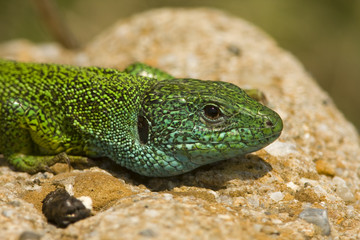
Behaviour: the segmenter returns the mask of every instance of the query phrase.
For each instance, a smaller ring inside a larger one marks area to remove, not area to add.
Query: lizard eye
[[[206,105],[204,108],[204,115],[208,118],[212,120],[215,120],[221,117],[222,115],[221,111],[217,106],[213,105]]]

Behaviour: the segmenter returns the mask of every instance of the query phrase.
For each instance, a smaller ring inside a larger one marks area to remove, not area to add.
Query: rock
[[[49,193],[42,202],[42,212],[49,222],[55,225],[55,226],[64,228],[71,224],[81,220],[90,216],[91,214],[91,209],[86,208],[82,201],[72,196],[63,188],[59,188]]]
[[[249,23],[218,11],[206,9],[160,9],[143,13],[117,23],[94,39],[81,52],[70,52],[53,43],[37,45],[24,41],[13,40],[0,46],[0,56],[25,61],[52,62],[122,68],[137,60],[160,68],[176,76],[227,81],[243,87],[260,89],[265,94],[270,106],[280,114],[284,122],[284,130],[279,140],[265,149],[250,155],[207,166],[178,177],[164,178],[144,178],[109,162],[95,162],[98,167],[59,174],[41,173],[34,175],[12,171],[3,160],[0,166],[0,236],[16,239],[29,233],[47,239],[75,238],[80,239],[140,239],[144,238],[161,239],[193,239],[197,237],[219,239],[264,239],[276,237],[282,239],[297,239],[322,238],[312,225],[298,218],[304,208],[327,209],[332,238],[352,239],[360,235],[360,192],[360,156],[359,137],[354,127],[345,119],[325,92],[321,90],[297,60],[289,53],[281,49],[271,38]],[[47,223],[40,211],[41,201],[58,184],[74,191],[74,197],[87,196],[91,198],[95,212],[93,216],[71,225],[64,229],[58,229]]]

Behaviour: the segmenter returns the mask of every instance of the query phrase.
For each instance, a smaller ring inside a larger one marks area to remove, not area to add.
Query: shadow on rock
[[[178,176],[161,178],[156,177],[154,178],[141,176],[135,173],[129,172],[124,181],[137,185],[143,184],[152,191],[170,191],[174,188],[184,186],[199,187],[211,189],[215,191],[221,189],[226,188],[226,183],[231,180],[235,179],[246,180],[255,180],[265,175],[272,170],[271,165],[256,155],[250,154],[246,156],[232,159],[204,166],[190,172]]]

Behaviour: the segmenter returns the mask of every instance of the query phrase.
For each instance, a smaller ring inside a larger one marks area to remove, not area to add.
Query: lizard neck
[[[200,166],[187,160],[182,161],[169,153],[166,149],[162,149],[151,144],[143,144],[136,137],[134,138],[128,139],[127,144],[122,144],[123,148],[119,150],[116,146],[113,146],[112,151],[107,151],[107,156],[123,166],[129,169],[135,169],[136,172],[142,175],[149,176],[153,176],[164,177],[176,175],[187,172]]]

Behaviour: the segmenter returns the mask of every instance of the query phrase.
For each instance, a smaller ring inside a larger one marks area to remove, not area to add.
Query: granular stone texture
[[[271,38],[249,23],[221,12],[208,9],[160,9],[143,13],[117,23],[86,45],[82,51],[72,52],[52,43],[36,45],[25,40],[15,40],[0,45],[0,57],[28,61],[64,63],[78,65],[93,65],[123,69],[128,64],[139,61],[158,67],[178,77],[183,77],[227,81],[244,88],[256,88],[265,93],[269,106],[280,114],[284,122],[284,129],[280,139],[266,148],[246,156],[210,165],[180,176],[168,178],[148,178],[137,175],[108,161],[95,161],[96,167],[74,170],[69,173],[40,173],[33,175],[12,171],[3,159],[0,164],[0,235],[8,239],[30,236],[40,239],[294,239],[329,239],[328,233],[332,239],[360,239],[360,154],[359,137],[354,127],[347,121],[328,96],[314,81],[298,61],[289,53],[281,49]],[[41,212],[41,200],[50,192],[59,187],[63,187],[76,197],[86,196],[92,199],[94,215],[62,229],[47,223]],[[307,209],[317,209],[325,226],[303,216]]]

